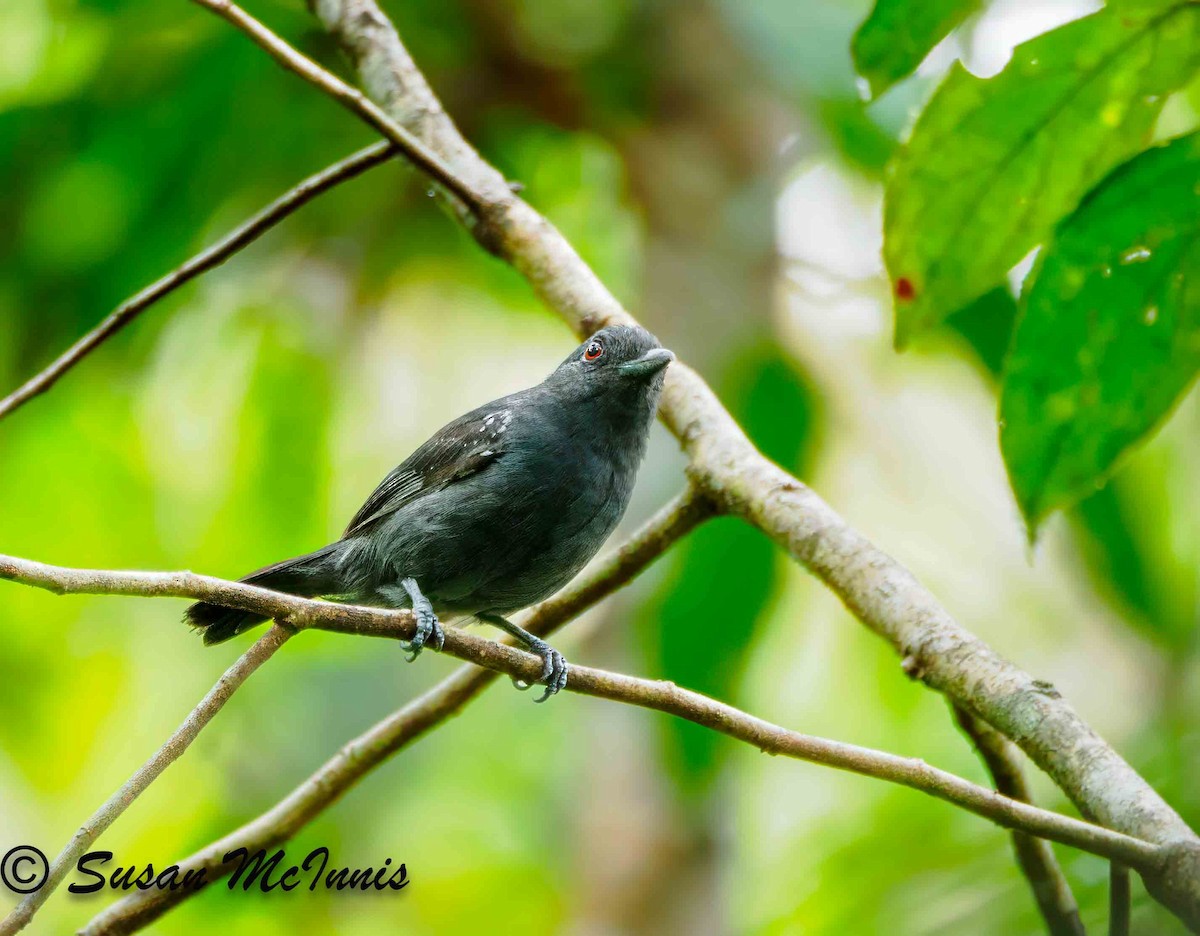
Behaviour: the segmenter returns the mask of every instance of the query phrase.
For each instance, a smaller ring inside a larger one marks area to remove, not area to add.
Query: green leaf
[[[896,82],[912,73],[939,41],[981,6],[979,0],[877,0],[873,10],[857,31],[852,42],[852,52],[857,71],[868,81],[872,94],[878,96]]]
[[[1058,229],[1027,289],[1007,365],[1001,400],[1001,446],[1011,482],[1031,531],[1049,511],[1079,499],[1102,483],[1122,455],[1164,419],[1193,380],[1200,365],[1200,134],[1193,134],[1141,154],[1108,177]]]
[[[895,152],[896,142],[893,136],[871,119],[863,102],[855,98],[837,97],[820,101],[818,111],[821,121],[833,144],[848,163],[870,177],[879,178]]]
[[[951,330],[958,332],[970,347],[990,378],[996,379],[1000,376],[1011,341],[1017,313],[1016,300],[1006,286],[999,286],[983,295],[966,307],[957,311],[947,318],[946,323]]]
[[[1200,4],[1177,1],[1154,8],[1107,9],[1021,44],[1006,70],[991,80],[976,79],[956,64],[923,112],[894,166],[885,197],[885,257],[897,301],[896,343],[901,348],[911,336],[934,325],[996,285],[1107,172],[1147,144],[1165,94],[1186,83],[1200,63]]]

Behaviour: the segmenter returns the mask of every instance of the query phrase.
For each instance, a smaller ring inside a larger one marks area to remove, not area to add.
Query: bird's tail
[[[338,541],[318,551],[270,565],[241,578],[241,582],[302,597],[318,597],[338,594],[341,590],[339,586],[338,559],[346,545],[345,541]],[[185,613],[185,621],[202,632],[205,645],[213,645],[229,639],[268,619],[262,615],[206,602],[199,602],[189,607]]]

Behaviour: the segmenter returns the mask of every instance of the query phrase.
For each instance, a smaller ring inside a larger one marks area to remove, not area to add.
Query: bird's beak
[[[661,348],[656,348],[649,351],[639,358],[618,365],[618,369],[622,374],[642,378],[648,377],[658,372],[675,360],[675,356],[671,351]]]

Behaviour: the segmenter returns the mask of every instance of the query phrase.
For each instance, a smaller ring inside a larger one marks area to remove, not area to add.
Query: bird
[[[416,621],[415,637],[404,646],[411,662],[426,646],[441,650],[445,638],[441,619],[484,622],[500,628],[543,659],[541,703],[566,686],[568,665],[560,652],[509,620],[509,615],[549,597],[569,582],[597,553],[626,512],[673,353],[641,326],[614,325],[602,328],[581,344],[539,384],[485,404],[446,424],[383,479],[335,542],[313,552],[269,565],[241,578],[241,582],[297,596],[413,611]],[[267,620],[264,615],[200,601],[187,608],[185,620],[202,633],[205,645],[219,644]]]

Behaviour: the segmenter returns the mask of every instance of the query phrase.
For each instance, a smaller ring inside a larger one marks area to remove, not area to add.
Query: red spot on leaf
[[[911,280],[906,277],[899,277],[895,283],[895,294],[897,299],[902,302],[910,302],[916,297],[916,290]]]

